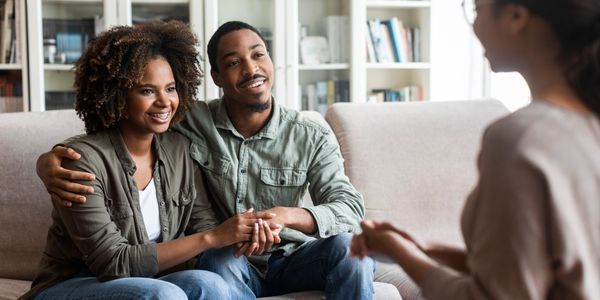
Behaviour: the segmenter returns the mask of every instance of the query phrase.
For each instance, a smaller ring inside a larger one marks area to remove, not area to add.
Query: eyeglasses
[[[497,2],[494,0],[479,0],[481,1],[473,0],[462,0],[461,6],[462,6],[464,16],[466,21],[469,25],[473,25],[474,22],[477,16],[477,11],[479,7],[485,5],[494,4]]]

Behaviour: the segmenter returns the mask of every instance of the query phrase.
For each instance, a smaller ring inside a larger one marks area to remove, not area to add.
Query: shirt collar
[[[272,106],[272,110],[270,118],[267,123],[256,135],[250,138],[262,138],[275,139],[277,131],[279,127],[281,120],[281,107],[275,100],[273,96],[271,99]],[[241,136],[235,128],[232,123],[227,113],[225,102],[222,98],[214,101],[219,101],[215,113],[214,117],[215,121],[215,127],[233,132],[235,134]]]
[[[118,159],[121,164],[124,171],[132,176],[136,170],[136,166],[128,151],[121,134],[117,126],[108,129],[108,135],[113,146]],[[156,163],[164,164],[163,159],[166,153],[164,153],[163,149],[155,135],[152,142],[152,151],[156,154]]]

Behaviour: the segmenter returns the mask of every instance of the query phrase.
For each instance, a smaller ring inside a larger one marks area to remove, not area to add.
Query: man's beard
[[[263,103],[254,104],[250,104],[247,106],[251,111],[256,112],[262,112],[270,108],[271,106],[271,101],[269,100]]]

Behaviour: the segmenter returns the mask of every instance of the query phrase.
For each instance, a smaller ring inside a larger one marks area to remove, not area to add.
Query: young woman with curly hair
[[[196,98],[196,90],[202,76],[196,48],[197,40],[186,24],[174,22],[153,22],[132,27],[115,27],[93,39],[75,67],[76,111],[84,121],[87,135],[71,139],[66,145],[82,154],[80,160],[64,160],[63,165],[72,169],[96,174],[95,180],[83,182],[93,191],[84,202],[67,206],[55,205],[52,215],[53,223],[48,233],[46,248],[32,289],[23,298],[45,299],[50,298],[72,299],[92,297],[96,299],[225,299],[241,297],[232,293],[228,284],[217,274],[197,269],[169,272],[171,268],[183,264],[206,250],[258,239],[258,220],[271,218],[273,214],[248,212],[239,214],[218,225],[204,188],[202,174],[189,155],[190,142],[180,134],[167,131],[171,124],[181,119]]]
[[[473,25],[475,33],[481,42],[493,71],[517,71],[524,77],[530,88],[533,101],[526,107],[492,124],[484,133],[479,160],[479,182],[467,200],[462,215],[462,230],[467,249],[461,251],[430,243],[420,243],[389,223],[368,221],[362,222],[363,233],[355,238],[352,251],[360,257],[375,251],[393,258],[421,287],[426,299],[600,299],[600,0],[467,0],[476,14]]]

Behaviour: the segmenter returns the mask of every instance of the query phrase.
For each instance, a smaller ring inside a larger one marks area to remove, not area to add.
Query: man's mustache
[[[260,73],[255,73],[254,75],[250,76],[249,77],[242,80],[238,85],[243,85],[250,81],[261,78],[267,79],[265,78],[268,78],[264,75]]]

